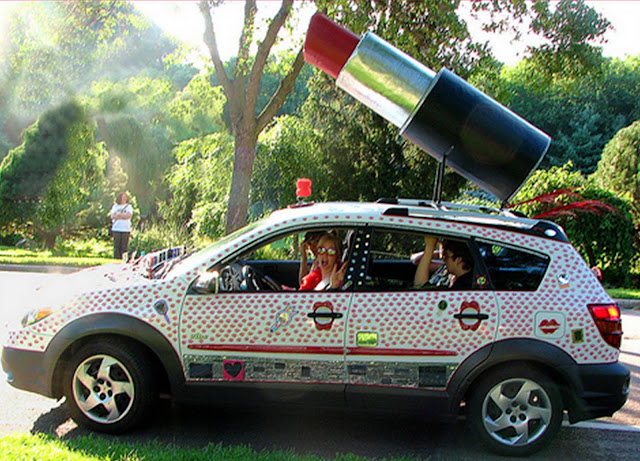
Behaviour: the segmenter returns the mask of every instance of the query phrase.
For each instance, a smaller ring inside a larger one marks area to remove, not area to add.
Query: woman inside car
[[[330,289],[338,289],[342,284],[346,267],[346,263],[341,263],[342,249],[342,244],[340,239],[335,233],[325,233],[319,240],[317,248],[317,268],[313,270],[303,278],[300,287],[300,291],[320,291]]]

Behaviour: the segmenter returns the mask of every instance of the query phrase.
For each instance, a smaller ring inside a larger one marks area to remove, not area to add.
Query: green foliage
[[[222,235],[224,231],[224,220],[231,176],[233,152],[232,138],[227,133],[218,133],[181,142],[174,151],[176,163],[170,170],[165,179],[169,187],[171,198],[160,205],[160,213],[170,228],[183,228],[192,233],[213,238]]]
[[[468,75],[470,70],[483,58],[487,55],[486,47],[472,41],[466,24],[458,14],[459,1],[449,0],[434,2],[365,2],[343,0],[339,1],[315,1],[321,11],[326,11],[329,16],[359,35],[369,30],[390,41],[397,47],[431,68],[437,70],[444,66],[463,76]]]
[[[594,172],[605,144],[623,127],[640,118],[640,87],[636,84],[640,78],[640,56],[623,60],[604,61],[598,74],[567,78],[563,77],[550,78],[545,70],[530,60],[524,60],[512,68],[504,68],[497,80],[488,84],[494,97],[504,103],[511,109],[547,133],[554,139],[541,167],[560,166],[571,160],[580,171],[586,174]]]
[[[28,2],[21,5],[11,20],[11,40],[9,48],[11,52],[12,80],[11,107],[18,112],[25,112],[31,115],[66,100],[69,96],[79,89],[85,88],[89,82],[104,77],[121,78],[143,71],[164,69],[163,59],[175,51],[176,46],[138,13],[130,2],[112,1],[108,2]]]
[[[171,247],[189,244],[190,238],[185,228],[173,228],[163,223],[156,222],[145,226],[143,230],[139,231],[134,231],[131,235],[129,246],[129,253],[136,251],[139,255],[143,252],[148,253]],[[113,254],[113,247],[110,247],[111,254]]]
[[[591,7],[586,5],[584,1],[562,0],[554,4],[555,10],[550,10],[548,2],[536,2],[532,8],[537,14],[531,25],[531,29],[546,39],[545,43],[536,48],[529,48],[533,52],[531,60],[548,74],[571,75],[582,75],[592,72],[598,72],[603,59],[600,48],[595,44],[605,42],[604,33],[612,27],[608,20]]]
[[[606,145],[594,177],[597,183],[602,187],[615,193],[631,202],[634,206],[636,223],[640,224],[640,121],[636,121],[629,126],[620,130]]]
[[[210,77],[205,74],[199,74],[192,79],[182,91],[178,92],[168,106],[165,120],[168,126],[168,137],[176,144],[192,138],[205,136],[214,133],[224,131],[225,127],[222,116],[226,99],[220,86],[213,86],[210,82]]]
[[[295,185],[298,178],[305,177],[315,180],[327,174],[320,160],[319,153],[319,140],[322,136],[301,118],[293,116],[285,116],[277,119],[275,124],[261,136],[257,151],[251,188],[251,195],[252,203],[250,210],[254,216],[260,216],[270,211],[296,202]],[[314,182],[312,198],[318,200],[327,197],[327,190],[322,188],[322,184]]]
[[[137,198],[141,213],[145,215],[154,215],[156,211],[156,201],[166,195],[166,189],[161,179],[172,162],[171,151],[173,144],[169,137],[169,129],[164,121],[166,107],[173,98],[173,87],[167,79],[143,77],[133,77],[116,83],[102,81],[94,83],[92,88],[93,94],[87,101],[97,118],[100,134],[105,141],[111,157],[117,157],[127,177],[126,188]]]
[[[533,200],[545,194],[566,189],[580,195],[586,200],[596,200],[611,206],[617,211],[595,213],[583,211],[578,207],[570,214],[560,215],[550,218],[564,228],[570,240],[591,266],[599,266],[603,271],[604,280],[617,286],[623,286],[628,282],[632,265],[637,262],[637,252],[634,242],[635,231],[633,226],[630,203],[599,187],[591,180],[586,178],[579,172],[571,170],[571,163],[560,167],[554,167],[549,170],[537,170],[514,198],[514,203],[533,201],[516,207],[516,209],[530,216],[535,216],[556,207],[569,203],[574,199],[566,195],[551,203]]]
[[[85,237],[81,239],[72,238],[64,239],[58,238],[52,253],[58,256],[83,257],[89,257],[112,258],[113,252],[113,246],[112,242],[102,239]]]
[[[70,102],[55,110],[47,112],[26,132],[24,143],[10,152],[0,165],[0,227],[6,231],[20,230],[35,233],[44,238],[50,249],[55,242],[55,238],[63,230],[73,228],[75,215],[84,207],[91,192],[103,179],[106,157],[106,152],[100,146],[96,146],[93,128],[88,122],[83,109],[76,102]]]
[[[361,104],[336,89],[323,90],[317,86],[311,86],[311,95],[303,108],[303,117],[290,116],[282,117],[261,137],[256,159],[255,172],[252,182],[252,215],[258,216],[267,211],[295,203],[295,184],[297,179],[303,177],[312,179],[313,183],[311,200],[374,200],[386,196],[431,197],[436,161],[413,145],[398,138],[397,130]],[[464,180],[451,172],[445,179],[445,196],[454,197]]]

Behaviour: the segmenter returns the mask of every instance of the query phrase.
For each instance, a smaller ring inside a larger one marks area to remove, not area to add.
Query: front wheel
[[[152,370],[147,353],[142,349],[125,341],[109,340],[98,340],[83,346],[72,358],[64,374],[64,392],[67,404],[74,420],[78,423],[96,431],[115,434],[124,432],[145,420],[152,407],[156,394]]]
[[[536,452],[548,443],[556,434],[562,422],[563,412],[562,398],[556,384],[546,375],[534,369],[524,366],[511,366],[491,373],[480,381],[472,392],[469,401],[469,423],[473,431],[489,449],[499,454],[510,456],[525,456]]]

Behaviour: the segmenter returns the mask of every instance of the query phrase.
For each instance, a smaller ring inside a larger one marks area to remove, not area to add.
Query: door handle
[[[464,319],[485,320],[489,318],[489,315],[480,313],[475,314],[467,313],[458,313],[460,314],[456,314],[452,317],[459,320]]]
[[[311,312],[307,314],[308,317],[314,319],[319,318],[323,318],[338,319],[343,317],[343,314],[338,312]]]

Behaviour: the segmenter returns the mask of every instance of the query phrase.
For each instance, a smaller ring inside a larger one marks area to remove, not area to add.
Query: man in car
[[[447,277],[439,268],[434,274],[430,276],[430,268],[431,264],[438,240],[436,237],[427,235],[425,238],[425,250],[416,270],[414,281],[415,288],[421,288],[427,285],[436,286],[442,286],[457,290],[461,290],[470,289],[472,285],[473,259],[466,244],[462,242],[447,240],[442,241],[442,254],[445,270],[453,278]]]

